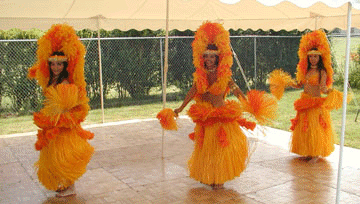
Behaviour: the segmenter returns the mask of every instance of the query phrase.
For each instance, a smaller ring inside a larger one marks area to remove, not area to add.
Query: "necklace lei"
[[[206,70],[202,68],[198,68],[194,74],[194,81],[196,85],[198,94],[203,94],[207,92],[209,92],[214,95],[218,95],[224,92],[225,92],[232,75],[231,70],[225,65],[221,66],[220,66],[216,69],[217,73],[216,72],[217,77],[216,81],[210,87],[207,78],[207,74]]]
[[[207,69],[206,72],[208,73],[212,73],[216,72],[217,69],[215,68],[213,69]]]

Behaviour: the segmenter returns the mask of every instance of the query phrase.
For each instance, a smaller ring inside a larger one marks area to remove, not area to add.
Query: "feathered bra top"
[[[320,53],[325,68],[327,73],[326,86],[331,88],[333,81],[333,71],[331,63],[331,55],[329,43],[328,43],[325,32],[321,30],[317,30],[303,35],[300,41],[299,50],[298,49],[299,62],[297,68],[296,78],[299,83],[305,81],[305,77],[307,72],[308,64],[308,54],[312,54],[311,53],[310,49],[317,48],[316,53]]]
[[[28,72],[28,77],[37,79],[40,86],[45,90],[49,81],[50,75],[48,61],[53,52],[58,51],[63,52],[67,59],[68,65],[67,70],[69,74],[68,81],[72,84],[78,85],[77,86],[82,89],[85,89],[86,83],[84,77],[84,57],[86,52],[84,46],[81,42],[76,34],[75,30],[70,26],[66,24],[56,24],[51,27],[38,41],[37,59],[35,65],[30,68]]]
[[[209,92],[215,95],[218,95],[226,91],[227,91],[227,87],[232,75],[231,68],[233,61],[230,45],[229,33],[224,29],[222,25],[218,23],[204,22],[198,29],[195,34],[195,38],[192,44],[193,52],[193,63],[196,69],[196,70],[193,74],[194,80],[194,84],[196,84],[198,94],[204,94],[205,92]],[[203,55],[206,50],[209,44],[214,44],[218,48],[219,56],[219,63],[217,69],[217,80],[214,84],[210,86],[207,79],[207,75],[206,71],[204,67],[204,60]]]

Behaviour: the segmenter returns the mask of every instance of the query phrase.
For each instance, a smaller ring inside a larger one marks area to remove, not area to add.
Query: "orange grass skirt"
[[[316,97],[312,97],[306,93],[302,93],[301,98],[295,101],[294,106],[297,111],[297,114],[295,118],[291,120],[292,124],[291,131],[292,129],[292,136],[290,146],[291,152],[304,156],[320,156],[325,157],[330,155],[334,150],[334,139],[335,135],[333,131],[331,118],[330,115],[330,110],[323,107],[324,102],[326,98]]]
[[[38,172],[37,172],[39,181],[49,190],[56,190],[65,188],[71,185],[80,177],[85,173],[87,165],[93,155],[94,149],[88,142],[87,140],[78,135],[76,129],[61,128],[59,134],[54,138],[50,140],[48,144],[40,150],[40,157],[36,164],[38,168]]]
[[[188,114],[196,124],[192,138],[195,142],[194,146],[194,150],[191,157],[188,162],[188,166],[190,173],[190,177],[205,184],[222,184],[239,176],[246,167],[246,164],[248,156],[248,145],[246,137],[241,129],[237,120],[241,115],[241,110],[239,104],[233,101],[227,101],[225,106],[214,108],[210,103],[199,103],[193,104],[188,113]]]

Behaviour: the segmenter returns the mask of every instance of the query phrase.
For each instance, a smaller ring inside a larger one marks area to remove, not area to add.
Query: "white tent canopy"
[[[169,3],[169,30],[175,29],[182,30],[190,29],[195,30],[205,20],[217,21],[222,23],[226,29],[248,29],[279,30],[283,29],[290,30],[296,29],[300,30],[309,29],[322,28],[330,30],[336,27],[346,30],[347,0],[327,0],[326,4],[312,0],[301,1],[297,0],[286,1],[280,0],[241,0],[233,4],[227,4],[223,3],[218,0],[171,0]],[[24,30],[35,28],[46,30],[50,28],[52,24],[66,22],[71,25],[77,30],[87,28],[96,30],[100,27],[106,30],[118,29],[123,30],[135,29],[138,30],[149,29],[154,30],[165,29],[166,9],[166,0],[60,0],[34,0],[30,1],[20,0],[2,0],[0,3],[0,29],[5,30],[16,27]],[[352,9],[352,27],[358,27],[360,24],[360,10]],[[357,4],[354,4],[355,9]]]

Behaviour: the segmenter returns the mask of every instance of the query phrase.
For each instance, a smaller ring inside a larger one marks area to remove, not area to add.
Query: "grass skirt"
[[[80,177],[85,173],[87,164],[88,164],[95,149],[87,142],[87,140],[78,135],[76,129],[60,128],[60,132],[55,138],[51,139],[47,145],[41,149],[40,154],[40,158],[36,164],[38,168],[38,176],[39,180],[47,189],[52,190],[56,190],[67,187],[71,185]]]
[[[85,173],[87,165],[93,155],[94,149],[87,140],[92,139],[94,134],[89,131],[82,129],[80,124],[85,118],[89,110],[88,99],[86,96],[86,90],[79,88],[73,84],[60,84],[55,87],[49,87],[44,91],[46,99],[44,108],[40,112],[34,113],[34,123],[40,128],[37,135],[38,139],[35,145],[36,150],[40,150],[40,155],[39,159],[36,163],[38,170],[38,180],[49,190],[61,190],[73,184],[80,177]]]
[[[239,124],[237,121],[241,115],[240,105],[233,101],[227,101],[226,105],[215,109],[210,103],[197,103],[192,106],[188,113],[196,124],[194,132],[189,137],[195,140],[194,149],[191,157],[188,162],[188,167],[190,171],[190,177],[205,184],[222,184],[237,177],[246,167],[246,163],[248,156],[248,145],[246,137],[240,128]]]
[[[297,117],[291,120],[292,124],[291,152],[304,156],[320,156],[325,157],[330,155],[334,150],[334,135],[330,113],[330,109],[325,108],[323,105],[326,99],[321,97],[312,97],[308,94],[302,93],[301,98],[294,102],[294,106],[297,111]]]

